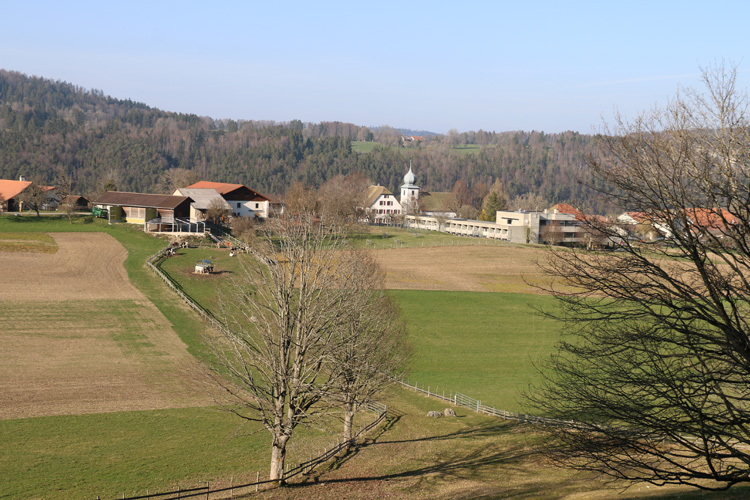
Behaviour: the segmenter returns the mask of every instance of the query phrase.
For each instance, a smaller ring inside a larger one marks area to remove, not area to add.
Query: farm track
[[[123,265],[127,252],[115,239],[103,233],[53,234],[59,249],[55,254],[0,253],[0,349],[5,359],[0,366],[0,419],[50,415],[91,413],[211,405],[211,400],[202,387],[205,376],[167,320],[129,281]]]

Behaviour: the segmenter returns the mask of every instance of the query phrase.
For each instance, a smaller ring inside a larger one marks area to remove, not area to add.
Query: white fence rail
[[[487,405],[483,405],[481,401],[461,393],[455,393],[449,392],[447,396],[445,392],[440,393],[431,390],[431,386],[425,386],[419,387],[418,382],[413,385],[402,380],[396,380],[396,382],[416,392],[422,393],[430,397],[436,398],[450,403],[454,405],[466,408],[476,412],[500,418],[519,422],[550,426],[560,426],[578,428],[583,425],[574,421],[568,421],[551,418],[535,416],[498,409]]]

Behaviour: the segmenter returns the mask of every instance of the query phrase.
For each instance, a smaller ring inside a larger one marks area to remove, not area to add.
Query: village
[[[636,211],[627,211],[615,216],[585,214],[569,204],[561,203],[539,210],[498,210],[493,221],[459,218],[452,203],[453,193],[423,191],[416,183],[416,177],[410,164],[398,196],[384,186],[371,185],[361,198],[362,206],[354,207],[360,222],[377,226],[393,226],[442,232],[458,236],[489,239],[522,244],[543,244],[613,249],[629,240],[651,243],[668,242],[673,236],[667,218],[679,215]],[[202,181],[175,190],[171,195],[113,191],[108,191],[93,200],[67,193],[61,196],[58,187],[37,185],[22,177],[18,180],[0,180],[0,211],[20,214],[25,211],[90,211],[94,216],[107,219],[109,223],[124,223],[142,225],[145,233],[168,234],[177,236],[209,234],[212,223],[228,223],[232,219],[244,217],[260,222],[283,213],[285,205],[278,196],[263,194],[242,184]],[[695,207],[681,214],[685,222],[675,224],[698,233],[708,231],[717,237],[738,222],[726,209]],[[591,227],[614,227],[614,234],[602,235]]]

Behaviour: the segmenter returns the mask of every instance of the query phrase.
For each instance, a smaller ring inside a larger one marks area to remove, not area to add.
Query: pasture
[[[0,266],[11,273],[0,277],[0,299],[0,352],[10,353],[11,367],[0,365],[0,411],[7,412],[0,419],[0,498],[105,499],[172,488],[250,480],[268,469],[268,434],[253,423],[242,427],[234,416],[216,409],[194,373],[187,377],[183,369],[197,360],[210,360],[201,341],[208,328],[144,266],[145,259],[167,243],[125,225],[111,227],[88,217],[74,221],[25,217],[23,222],[0,216],[0,234],[27,233],[18,240],[41,241],[35,234],[48,233],[56,252],[0,251]],[[746,498],[742,488],[718,495],[636,486],[628,490],[606,489],[591,478],[552,468],[533,447],[538,438],[533,428],[485,417],[459,408],[457,418],[427,419],[426,411],[444,409],[444,404],[393,386],[380,399],[389,406],[389,420],[346,456],[329,464],[301,484],[252,496],[265,499],[330,498],[511,498],[525,499],[686,498],[691,499]],[[550,306],[551,298],[536,293],[481,293],[451,290],[449,282],[438,285],[449,290],[425,291],[427,287],[391,291],[403,308],[416,352],[411,379],[466,393],[498,407],[517,405],[515,394],[533,378],[529,361],[549,348],[556,334],[552,326],[539,323],[531,305]],[[395,254],[388,272],[398,274],[407,267],[421,270],[410,281],[422,281],[431,267],[447,265],[461,275],[468,263],[499,260],[487,281],[478,266],[461,290],[528,291],[519,285],[526,263],[499,247],[448,247],[420,261],[406,249],[380,250],[379,255]],[[163,267],[203,304],[209,303],[216,285],[236,272],[236,260],[215,249],[188,249],[165,261]],[[301,460],[335,440],[338,427],[303,432],[291,443],[290,460]],[[194,277],[190,270],[198,258],[211,258],[221,273],[208,277]],[[42,293],[47,278],[60,281]]]

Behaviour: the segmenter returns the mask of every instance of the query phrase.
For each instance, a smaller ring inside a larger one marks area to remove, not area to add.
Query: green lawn
[[[372,141],[351,141],[352,151],[359,153],[368,153],[372,151],[376,146],[380,145],[380,143]]]
[[[410,375],[411,382],[430,387],[432,391],[460,392],[497,408],[512,411],[521,411],[523,407],[519,395],[533,382],[539,381],[540,377],[534,364],[551,353],[555,343],[560,337],[559,326],[552,321],[541,317],[535,312],[534,307],[551,308],[555,306],[553,297],[524,294],[395,290],[389,292],[400,304],[415,352]]]

